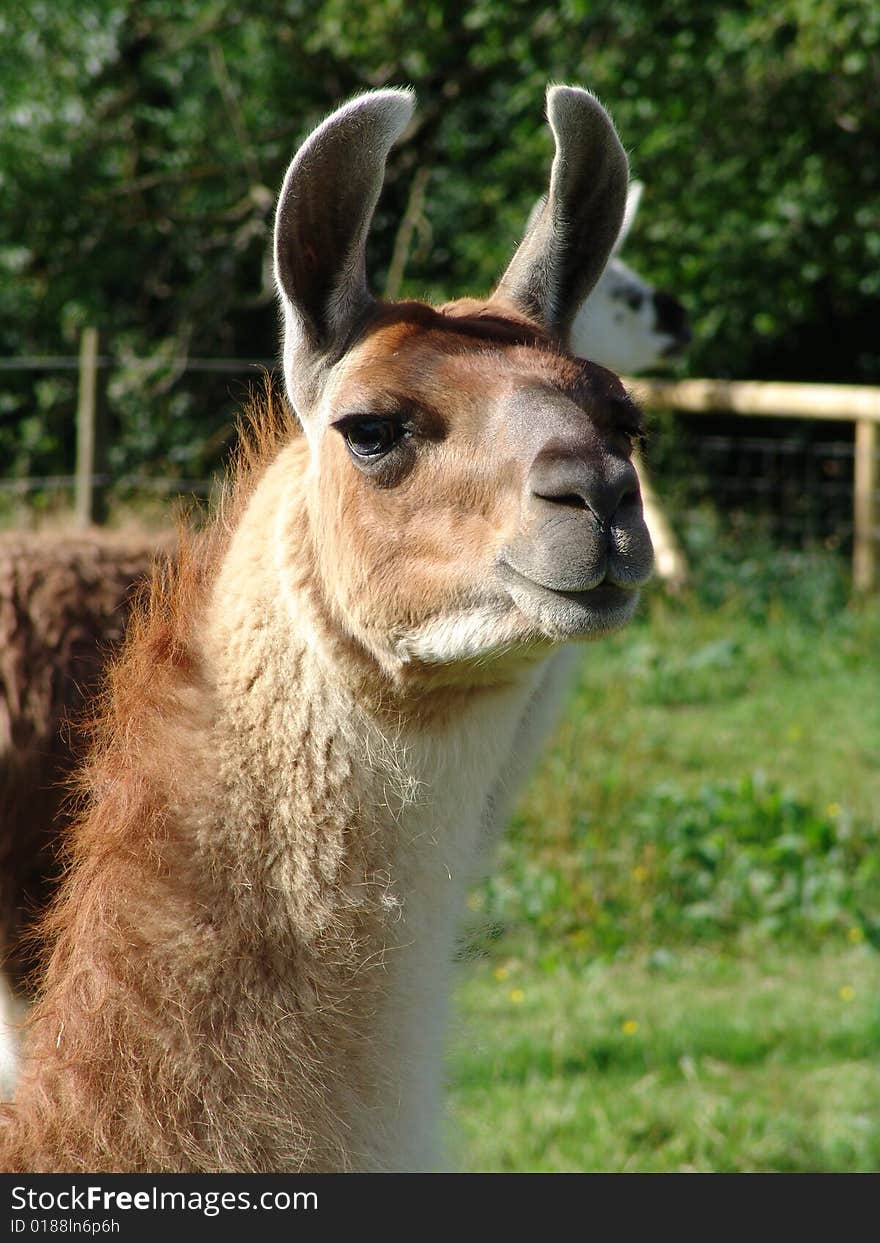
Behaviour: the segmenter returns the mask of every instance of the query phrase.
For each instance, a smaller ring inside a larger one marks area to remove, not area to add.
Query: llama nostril
[[[537,498],[548,502],[582,510],[591,508],[584,498],[577,494],[573,493],[569,493],[558,495],[551,495],[535,492]]]
[[[632,463],[587,442],[573,445],[550,442],[542,448],[530,467],[527,484],[532,507],[556,524],[567,514],[569,521],[581,524],[589,517],[601,528],[607,528],[622,505],[629,505],[638,494],[638,480]]]
[[[592,514],[594,519],[603,528],[612,522],[619,511],[630,509],[638,503],[640,495],[638,484],[625,485],[618,490],[612,486],[599,484],[594,481],[590,484],[586,482],[580,491],[571,490],[554,492],[551,488],[533,489],[533,497],[539,501],[569,509]]]

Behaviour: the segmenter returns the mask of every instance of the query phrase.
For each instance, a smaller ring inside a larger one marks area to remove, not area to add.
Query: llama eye
[[[354,456],[364,459],[374,459],[385,455],[402,438],[403,429],[399,422],[391,418],[371,417],[358,417],[342,421],[338,426],[349,450]]]

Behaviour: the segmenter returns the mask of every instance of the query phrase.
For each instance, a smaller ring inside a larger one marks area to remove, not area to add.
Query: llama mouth
[[[557,589],[538,582],[522,574],[507,562],[502,560],[498,566],[506,589],[517,608],[531,620],[536,621],[546,633],[568,637],[607,633],[623,626],[630,620],[635,610],[639,595],[639,588],[619,585],[606,578],[594,585],[581,590]]]

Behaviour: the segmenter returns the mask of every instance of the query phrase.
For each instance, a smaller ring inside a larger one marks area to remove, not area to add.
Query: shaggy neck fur
[[[6,1170],[413,1170],[434,1167],[441,1041],[455,920],[487,816],[538,675],[535,664],[444,712],[442,688],[417,694],[375,674],[372,697],[363,695],[369,661],[332,622],[310,550],[308,525],[289,481],[302,473],[302,443],[289,446],[266,471],[206,585],[190,589],[186,623],[164,628],[160,598],[115,675],[104,738],[88,773],[91,803],[74,839],[75,869],[52,922],[56,943],[36,1012],[16,1107],[7,1112],[1,1159]]]

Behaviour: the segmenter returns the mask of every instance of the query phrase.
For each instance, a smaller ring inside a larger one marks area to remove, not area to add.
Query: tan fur
[[[399,1012],[436,1004],[435,979],[399,966],[415,939],[451,943],[455,901],[434,910],[415,882],[424,865],[457,896],[472,870],[474,845],[439,845],[436,833],[468,832],[467,818],[478,820],[528,690],[530,659],[523,655],[474,672],[397,666],[377,636],[436,614],[486,560],[509,521],[492,471],[465,471],[478,452],[479,432],[468,425],[478,403],[463,399],[462,430],[429,481],[440,492],[428,521],[418,497],[397,496],[396,518],[371,510],[332,442],[319,488],[301,435],[284,436],[284,420],[269,410],[256,421],[266,443],[241,474],[217,522],[182,549],[177,566],[156,578],[146,608],[135,617],[122,658],[111,672],[97,748],[82,778],[87,805],[72,841],[73,869],[46,931],[54,943],[15,1108],[6,1116],[3,1169],[162,1170],[400,1168],[400,1110],[387,1108],[401,1076],[425,1084],[424,1060],[410,1040],[397,1050],[385,1016],[390,994],[404,998]],[[499,371],[499,350],[512,351],[504,371],[519,373],[518,348],[496,346],[446,355],[441,384]],[[440,775],[468,801],[445,827],[429,828]],[[468,749],[449,737],[450,717],[481,735],[477,774],[461,779]],[[364,361],[355,350],[345,384],[365,385]],[[407,1152],[409,1163],[431,1163],[426,1141],[418,1137]],[[494,764],[479,722],[487,713],[500,754]],[[447,540],[463,531],[464,554],[444,555]],[[555,364],[540,351],[531,363],[540,375]],[[424,910],[407,904],[407,890],[423,897]]]
[[[284,378],[306,436],[273,400],[254,417],[251,440],[217,519],[158,574],[109,676],[70,846],[72,867],[45,930],[49,950],[15,1105],[2,1110],[1,1168],[19,1171],[413,1170],[438,1168],[437,1123],[446,981],[460,901],[559,686],[558,650],[567,640],[600,636],[627,622],[652,563],[629,447],[638,420],[616,377],[563,351],[564,328],[617,236],[627,162],[607,115],[586,91],[552,88],[548,107],[561,155],[545,213],[488,303],[381,306],[368,295],[362,253],[387,149],[412,110],[406,91],[374,92],[351,102],[314,130],[287,171],[276,216],[276,274],[285,317]],[[522,310],[533,307],[554,337]]]

